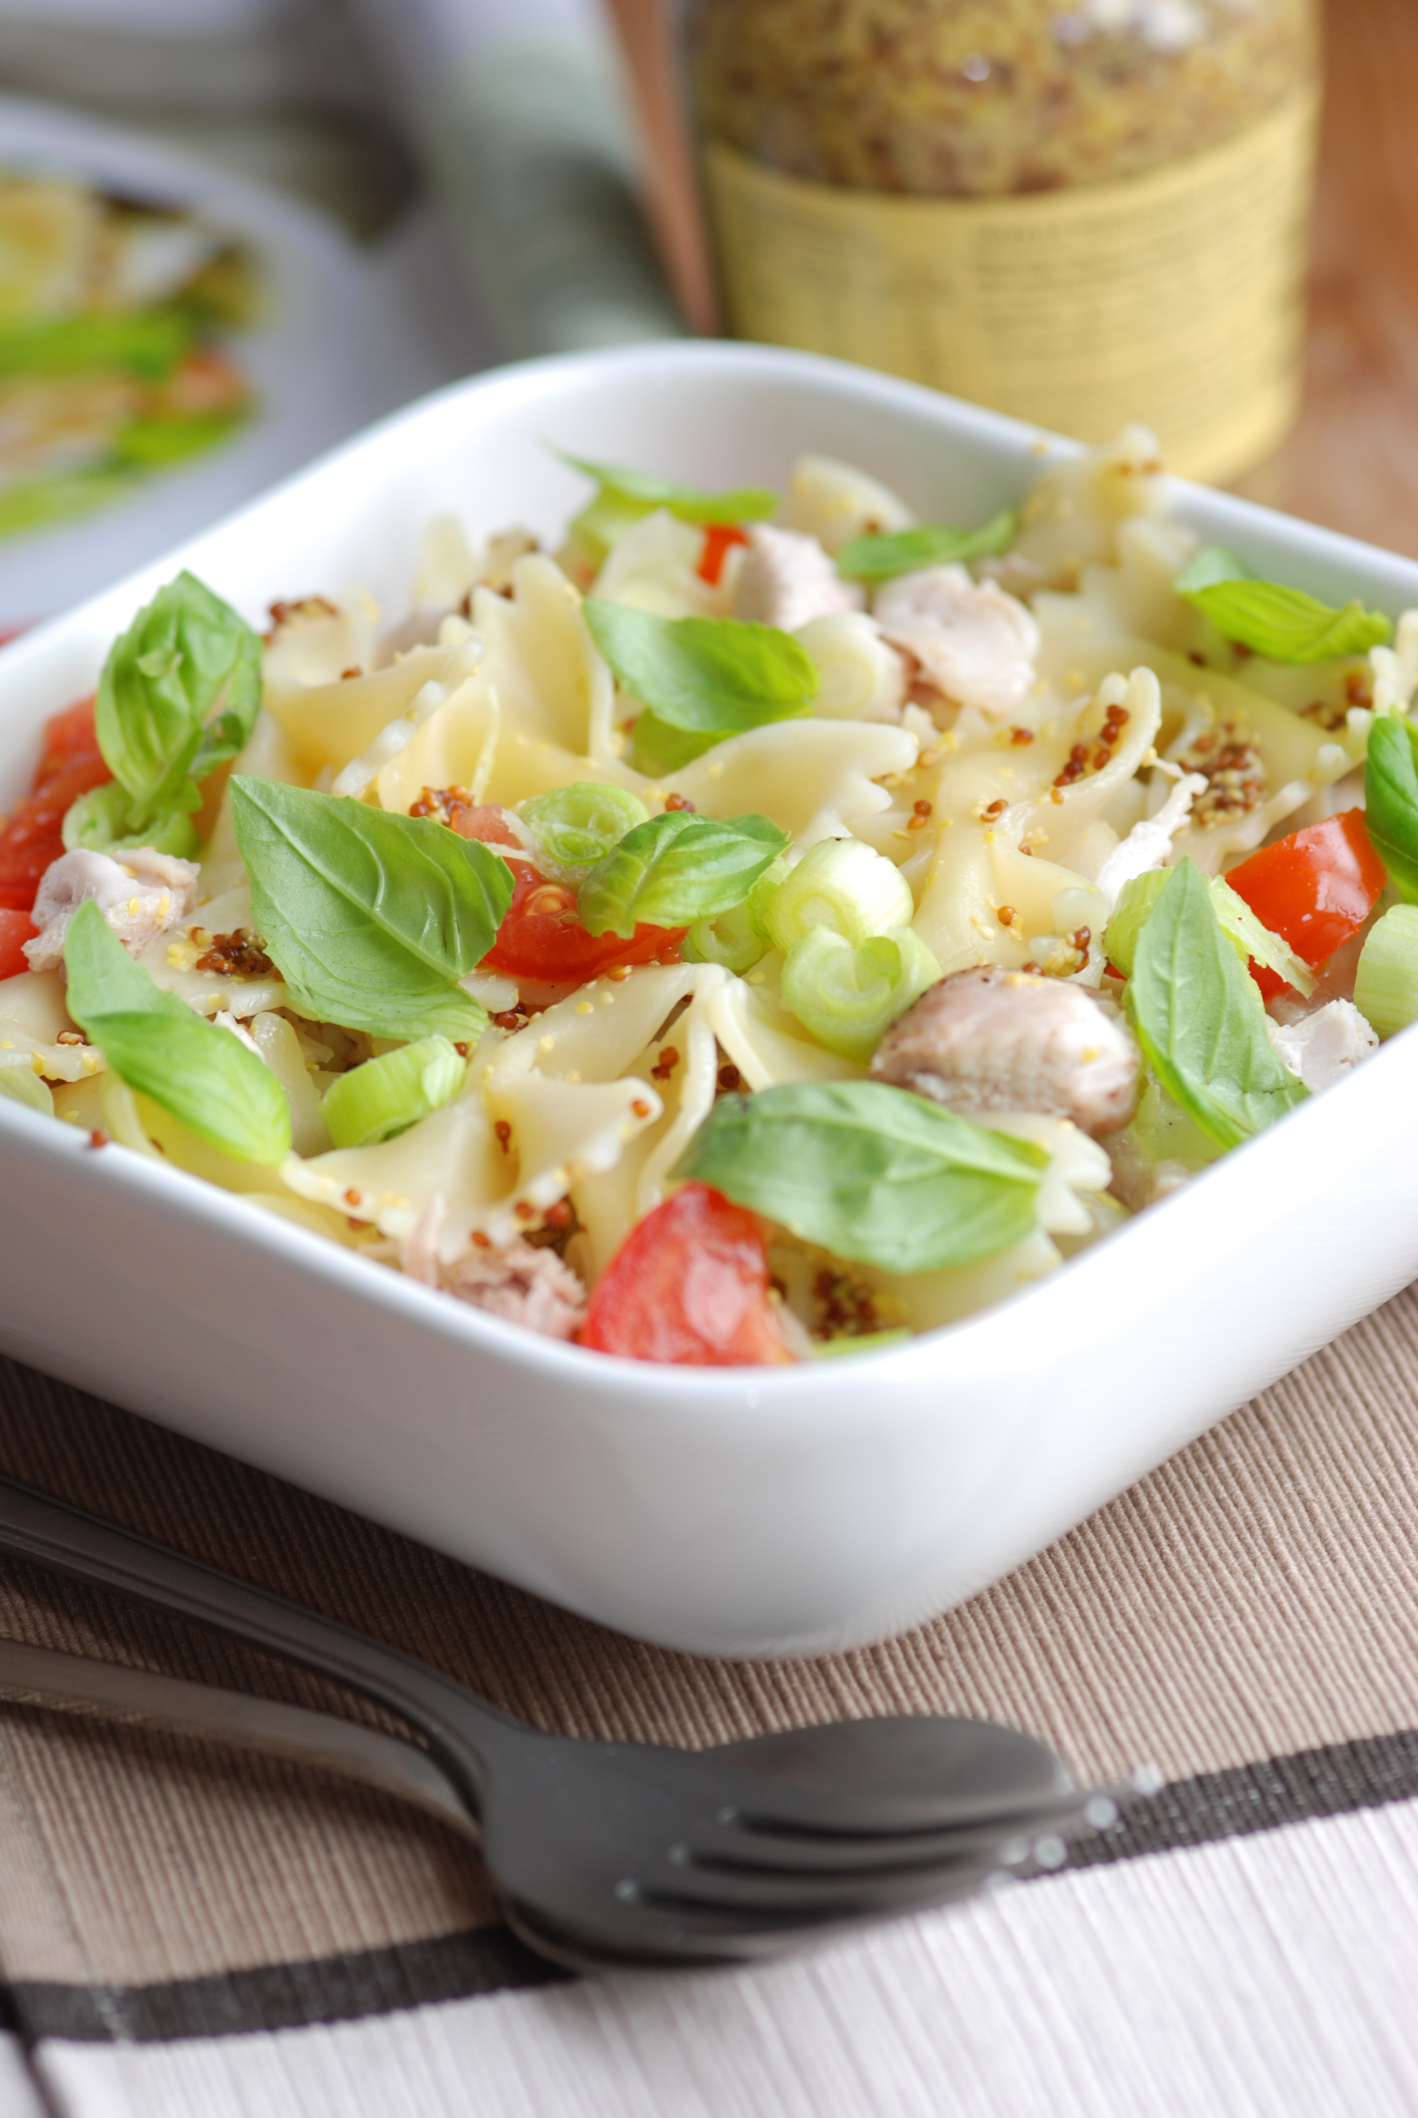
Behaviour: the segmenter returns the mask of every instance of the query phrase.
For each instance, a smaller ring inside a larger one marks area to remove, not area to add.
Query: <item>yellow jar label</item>
[[[1133,179],[1038,195],[942,200],[856,192],[781,175],[716,142],[706,149],[707,175],[731,326],[742,337],[831,354],[895,373],[1086,441],[1100,442],[1133,420],[1155,428],[1171,468],[1199,479],[1221,481],[1256,463],[1279,442],[1297,409],[1317,99],[1306,93],[1224,145]]]

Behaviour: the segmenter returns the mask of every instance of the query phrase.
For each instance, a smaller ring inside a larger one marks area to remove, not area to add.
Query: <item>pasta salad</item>
[[[263,639],[205,583],[179,574],[113,644],[96,693],[50,720],[32,789],[0,827],[0,1094],[83,1129],[94,1146],[156,1159],[504,1321],[603,1353],[706,1366],[790,1362],[874,1347],[969,1316],[1044,1277],[1351,1069],[1418,1013],[1418,618],[1322,604],[1175,522],[1152,437],[1131,429],[1109,448],[1046,464],[1021,504],[982,524],[923,522],[868,472],[816,455],[797,462],[786,491],[702,492],[635,470],[572,459],[592,491],[555,552],[515,527],[474,543],[452,516],[426,530],[408,612],[389,624],[364,594],[276,603]]]

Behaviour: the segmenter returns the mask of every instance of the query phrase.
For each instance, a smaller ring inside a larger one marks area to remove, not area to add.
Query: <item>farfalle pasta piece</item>
[[[808,719],[776,723],[729,738],[663,782],[663,788],[688,798],[701,813],[723,818],[754,811],[771,816],[803,849],[826,837],[851,835],[856,824],[891,807],[891,795],[877,782],[910,770],[920,751],[917,736],[890,725]]]

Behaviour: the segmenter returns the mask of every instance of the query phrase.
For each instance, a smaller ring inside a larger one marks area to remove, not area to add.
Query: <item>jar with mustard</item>
[[[1049,428],[1097,442],[1130,420],[1155,427],[1172,468],[1218,482],[1242,473],[1278,445],[1298,405],[1305,258],[1319,97],[1315,0],[837,0],[688,0],[689,71],[727,316],[737,335],[835,354],[915,379]]]

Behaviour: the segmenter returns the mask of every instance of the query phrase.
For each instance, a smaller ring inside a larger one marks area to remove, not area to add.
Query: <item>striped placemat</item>
[[[1418,1343],[1418,1291],[1409,1291],[1014,1575],[947,1617],[884,1645],[811,1662],[736,1664],[678,1656],[602,1630],[167,1431],[13,1364],[0,1363],[0,1469],[367,1629],[450,1671],[514,1713],[568,1733],[699,1745],[830,1716],[947,1710],[1012,1722],[1053,1742],[1082,1775],[1113,1778],[1152,1762],[1166,1784],[1068,1862],[959,1912],[904,1922],[770,1970],[588,1982],[552,1973],[500,1927],[474,1855],[435,1822],[378,1795],[286,1764],[21,1702],[0,1704],[0,2114],[97,2114],[534,2118],[870,2118],[942,2112],[1052,2118],[1068,2113],[1405,2113],[1418,2106]],[[376,1709],[194,1629],[17,1564],[0,1567],[0,1630],[11,1636],[378,1719]]]

